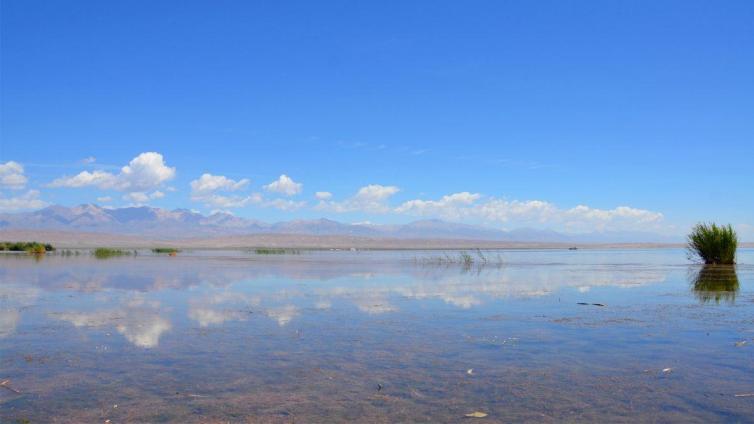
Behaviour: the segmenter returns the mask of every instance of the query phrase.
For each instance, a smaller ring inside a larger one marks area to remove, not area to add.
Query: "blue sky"
[[[732,223],[754,236],[754,3],[747,1],[580,1],[365,2],[127,1],[2,1],[2,137],[0,144],[0,206],[5,212],[54,204],[100,203],[115,207],[133,204],[225,211],[269,221],[322,217],[344,221],[392,223],[433,217],[505,228],[525,226],[575,232],[597,230],[643,230],[677,234],[701,219]]]

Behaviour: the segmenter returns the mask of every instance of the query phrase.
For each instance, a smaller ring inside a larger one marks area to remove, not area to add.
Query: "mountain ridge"
[[[482,226],[431,219],[416,220],[405,224],[371,224],[367,223],[349,224],[325,218],[292,220],[270,223],[250,218],[238,217],[226,212],[217,212],[207,215],[187,209],[168,209],[146,206],[135,206],[119,208],[109,208],[91,204],[83,204],[71,207],[53,205],[36,211],[0,214],[0,230],[42,230],[90,232],[170,239],[275,234],[318,236],[338,236],[409,239],[479,240],[521,242],[555,242],[559,243],[578,242],[677,242],[678,240],[649,233],[607,233],[565,234],[550,230],[523,228],[506,231]]]

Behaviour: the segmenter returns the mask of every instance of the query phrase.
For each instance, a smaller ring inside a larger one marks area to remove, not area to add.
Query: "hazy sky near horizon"
[[[508,228],[527,226],[561,231],[640,230],[679,234],[701,219],[730,222],[754,238],[754,1],[574,1],[370,2],[130,1],[126,2],[6,0],[2,2],[2,112],[0,148],[0,212],[16,211],[58,204],[96,203],[115,207],[136,204],[210,211],[221,210],[269,221],[324,217],[350,222],[402,222],[429,217]]]

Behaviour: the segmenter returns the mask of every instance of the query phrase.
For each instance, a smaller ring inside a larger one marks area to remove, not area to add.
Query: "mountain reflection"
[[[727,265],[705,265],[691,276],[691,283],[696,296],[702,303],[718,303],[723,302],[733,304],[739,289],[739,281],[735,266]]]

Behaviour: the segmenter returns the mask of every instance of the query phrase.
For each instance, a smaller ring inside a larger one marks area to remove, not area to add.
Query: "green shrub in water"
[[[696,225],[688,237],[688,249],[691,257],[697,257],[702,260],[705,264],[735,264],[737,245],[737,236],[735,231],[731,225],[719,226],[713,223],[709,224],[700,223]]]
[[[127,255],[131,255],[133,252],[129,251],[117,249],[107,248],[97,248],[94,252],[94,256],[99,259],[104,259],[112,257],[122,256]]]

